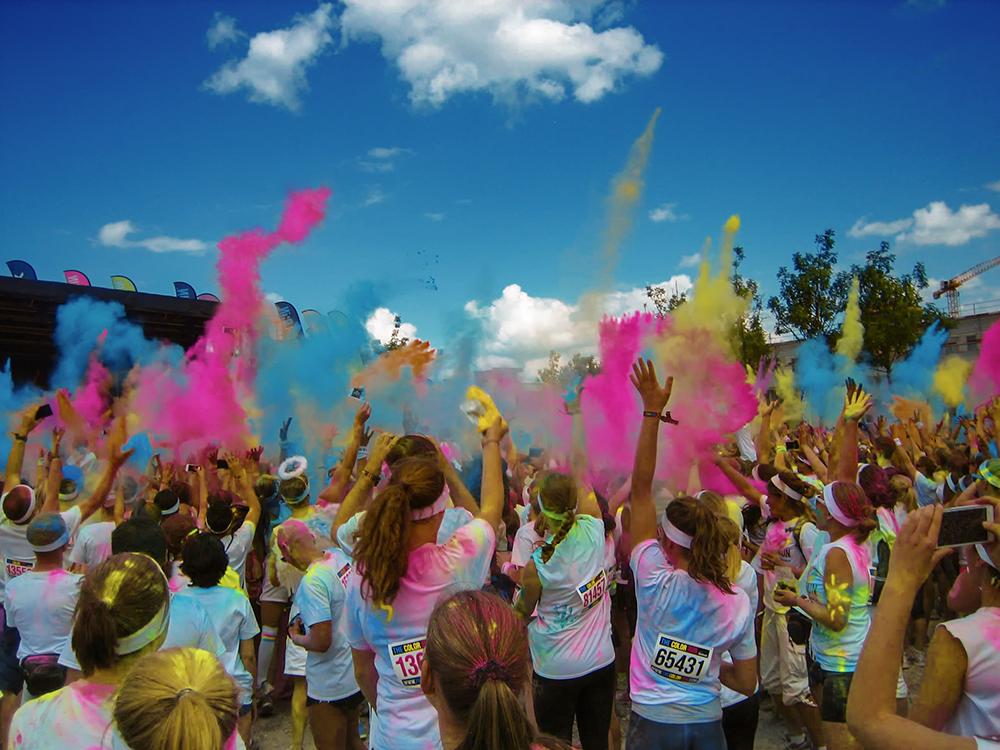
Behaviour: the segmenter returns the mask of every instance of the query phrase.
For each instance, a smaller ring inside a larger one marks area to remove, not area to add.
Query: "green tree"
[[[391,351],[403,347],[409,342],[409,338],[401,335],[401,324],[402,326],[401,316],[396,315],[394,321],[394,327],[389,341],[384,346],[384,351]]]
[[[893,366],[907,356],[933,322],[938,321],[947,328],[954,325],[935,305],[923,303],[920,292],[928,287],[927,273],[922,263],[917,263],[911,272],[900,276],[895,276],[893,267],[896,257],[890,250],[890,243],[883,241],[878,249],[867,252],[865,265],[854,265],[849,271],[840,273],[839,284],[850,285],[853,276],[859,279],[859,305],[862,323],[865,328],[863,350],[871,365],[883,371],[890,379]]]
[[[538,372],[538,378],[542,383],[563,385],[567,385],[573,379],[582,375],[586,376],[600,374],[600,362],[592,355],[584,356],[578,353],[574,354],[571,361],[561,366],[561,355],[551,350],[547,366]]]
[[[646,286],[646,296],[650,299],[654,306],[658,317],[664,317],[667,315],[687,300],[687,296],[686,292],[680,292],[679,288],[676,284],[674,289],[668,297],[666,288],[659,286]]]
[[[762,359],[769,359],[771,355],[761,318],[763,306],[759,294],[759,284],[755,280],[744,277],[739,269],[746,257],[743,247],[738,246],[733,249],[734,256],[732,264],[732,283],[734,291],[750,303],[747,313],[735,323],[730,334],[730,339],[734,352],[744,365],[756,368]]]
[[[813,253],[794,253],[793,258],[793,272],[783,266],[778,271],[779,295],[771,297],[768,302],[768,308],[775,318],[775,334],[792,333],[798,341],[823,336],[829,341],[839,328],[838,316],[845,310],[850,279],[845,286],[842,276],[835,274],[834,269],[837,259],[834,230],[830,229],[814,238],[818,250]]]

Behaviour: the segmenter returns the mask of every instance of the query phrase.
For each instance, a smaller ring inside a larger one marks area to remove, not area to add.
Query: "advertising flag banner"
[[[297,311],[291,303],[284,301],[275,302],[275,306],[285,326],[287,331],[295,330],[300,337],[302,334],[302,326]]]
[[[64,275],[67,283],[71,285],[86,286],[91,286],[90,282],[87,276],[81,272],[76,270],[64,270]]]
[[[37,280],[36,274],[32,266],[25,261],[17,260],[11,260],[6,263],[11,273],[12,277],[28,280]]]
[[[212,301],[217,303],[221,301],[216,295],[208,293],[203,293],[199,295],[198,294],[197,299],[204,301]]]
[[[114,290],[136,292],[138,291],[135,285],[128,277],[115,275],[111,277]]]
[[[302,310],[301,317],[307,331],[310,335],[327,332],[328,330],[325,318],[317,311],[313,309]]]
[[[177,282],[173,282],[175,290],[176,296],[183,299],[196,299],[197,296],[193,287],[189,284],[185,282]]]

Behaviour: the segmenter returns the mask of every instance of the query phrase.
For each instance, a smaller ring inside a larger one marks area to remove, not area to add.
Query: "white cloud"
[[[913,212],[912,217],[889,222],[868,222],[865,218],[859,219],[849,231],[850,236],[856,237],[896,235],[896,241],[922,245],[942,245],[955,246],[964,244],[975,238],[982,238],[991,230],[1000,229],[1000,216],[992,212],[988,204],[963,205],[956,211],[952,211],[944,201],[935,201]]]
[[[986,188],[995,191],[1000,192],[1000,179],[998,181],[985,185]]]
[[[984,237],[991,230],[1000,229],[1000,217],[992,213],[988,204],[982,204],[971,206],[963,205],[954,213],[944,202],[936,201],[914,212],[914,222],[911,231],[898,235],[897,240],[901,242],[906,241],[921,245],[940,244],[952,246],[964,244],[974,238]]]
[[[382,202],[387,198],[379,186],[368,186],[368,195],[362,204],[365,206],[370,206],[378,204]]]
[[[240,60],[230,60],[204,82],[204,86],[215,93],[226,94],[247,88],[250,101],[284,107],[296,112],[300,106],[299,95],[308,89],[306,71],[332,42],[330,31],[334,24],[332,3],[324,3],[308,16],[296,15],[290,27],[256,34],[250,41],[247,56]]]
[[[867,218],[863,217],[857,220],[848,233],[852,237],[857,238],[861,238],[869,236],[883,236],[895,234],[909,228],[913,224],[913,219],[902,219],[892,222],[867,222]]]
[[[393,171],[394,167],[394,163],[390,161],[368,161],[358,159],[358,167],[363,171],[373,173],[384,173]]]
[[[555,298],[533,297],[515,283],[506,287],[499,298],[484,307],[472,300],[465,305],[466,312],[482,319],[487,327],[486,348],[476,365],[481,368],[518,366],[524,364],[526,373],[533,374],[539,361],[543,367],[549,351],[555,350],[566,356],[579,352],[583,354],[596,354],[596,322],[582,319],[579,306]],[[642,310],[649,302],[644,287],[611,293],[605,296],[600,307],[602,312],[616,316]],[[693,285],[688,275],[678,275],[656,285],[664,287],[671,293],[675,289],[681,292],[689,291]]]
[[[282,301],[285,299],[283,295],[277,293],[269,292],[265,294],[265,300],[270,303],[273,304],[277,302]]]
[[[685,214],[677,214],[677,205],[676,201],[671,203],[664,203],[650,211],[649,218],[655,222],[664,222],[662,221],[676,222],[682,220],[686,220],[690,217]]]
[[[441,222],[445,217],[445,213],[425,213],[424,216],[429,219],[435,222]]]
[[[595,101],[619,88],[623,79],[631,75],[649,76],[660,68],[664,55],[656,45],[647,44],[640,33],[628,26],[595,31],[589,23],[609,3],[605,0],[344,0],[346,6],[341,21],[345,41],[381,39],[382,54],[398,66],[401,78],[410,86],[409,99],[415,104],[439,106],[455,94],[488,91],[497,101],[514,102],[524,98],[559,101],[570,94],[583,104]],[[613,12],[602,17],[615,20]]]
[[[201,253],[207,248],[207,244],[201,240],[193,239],[183,239],[167,236],[160,236],[139,240],[129,240],[128,235],[138,231],[131,221],[125,220],[103,225],[98,232],[97,241],[103,246],[124,248],[133,247],[143,247],[153,252],[159,253],[168,252],[180,252]]]
[[[363,171],[375,173],[382,173],[394,171],[394,159],[399,156],[414,154],[415,153],[412,149],[400,147],[376,147],[369,150],[366,155],[369,158],[358,157],[358,166]]]
[[[207,30],[206,37],[207,43],[210,49],[214,50],[221,45],[234,42],[247,35],[236,28],[236,19],[217,11],[214,16],[212,26]]]
[[[385,344],[391,339],[395,323],[396,313],[385,307],[381,307],[375,310],[366,322],[365,327],[371,337]],[[412,340],[416,337],[417,329],[412,323],[402,323],[399,331],[401,336]]]
[[[400,155],[413,153],[411,149],[399,147],[376,147],[368,150],[368,156],[372,158],[382,160],[391,159]]]
[[[701,262],[701,253],[695,253],[695,254],[683,256],[679,264],[680,268],[698,267]]]

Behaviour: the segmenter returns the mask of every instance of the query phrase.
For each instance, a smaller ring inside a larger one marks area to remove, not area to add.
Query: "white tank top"
[[[990,737],[1000,735],[1000,691],[997,687],[997,677],[1000,673],[1000,607],[984,607],[969,616],[942,624],[950,634],[960,641],[967,654],[968,664],[962,696],[953,715],[943,727],[945,733],[955,736],[970,736]]]

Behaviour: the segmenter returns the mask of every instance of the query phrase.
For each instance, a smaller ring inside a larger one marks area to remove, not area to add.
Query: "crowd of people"
[[[16,416],[2,494],[0,594],[0,741],[10,750],[216,750],[257,746],[254,729],[275,712],[276,683],[291,682],[291,749],[302,750],[307,725],[319,750],[563,750],[726,750],[753,750],[761,704],[770,702],[786,728],[788,750],[869,748],[1000,749],[1000,523],[1000,401],[983,405],[970,420],[944,417],[940,423],[872,418],[872,396],[851,382],[835,427],[775,420],[775,402],[763,397],[758,418],[690,469],[687,487],[673,487],[658,468],[660,431],[687,429],[669,414],[673,379],[660,380],[651,361],[638,360],[630,377],[643,405],[632,474],[610,475],[590,468],[578,388],[566,397],[573,430],[571,450],[515,445],[503,416],[489,408],[480,415],[477,449],[442,448],[433,436],[368,431],[373,404],[360,405],[339,458],[321,477],[288,443],[286,422],[278,456],[227,444],[180,457],[165,448],[144,467],[134,467],[124,416],[87,438],[66,433],[36,405]],[[963,532],[980,543],[938,547],[946,514],[969,505],[991,510]],[[903,663],[921,663],[926,675],[911,705]],[[626,697],[632,708],[622,727],[614,706]]]

